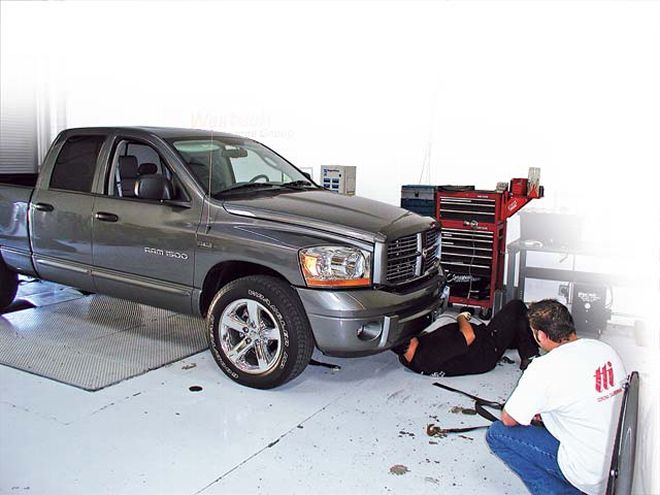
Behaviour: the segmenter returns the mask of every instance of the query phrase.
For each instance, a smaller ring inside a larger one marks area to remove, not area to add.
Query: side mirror
[[[173,196],[173,187],[171,181],[162,175],[147,175],[137,179],[134,192],[135,196],[139,198],[145,199],[162,201],[163,200],[171,200]]]
[[[302,172],[305,177],[313,183],[313,180],[311,174],[307,172]]]

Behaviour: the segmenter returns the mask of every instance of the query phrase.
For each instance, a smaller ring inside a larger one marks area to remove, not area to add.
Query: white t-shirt
[[[506,412],[521,425],[528,425],[536,414],[540,413],[547,430],[559,441],[558,464],[566,479],[582,491],[590,495],[602,494],[605,489],[623,391],[622,387],[626,380],[626,372],[619,356],[608,344],[592,339],[579,339],[562,345],[531,362],[505,406]]]

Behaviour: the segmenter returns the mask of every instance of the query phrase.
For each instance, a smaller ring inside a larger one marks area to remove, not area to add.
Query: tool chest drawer
[[[469,274],[484,277],[490,277],[492,269],[493,250],[494,242],[493,233],[478,231],[446,228],[442,228],[441,233],[442,244],[441,261],[444,270],[451,273],[460,274]]]
[[[492,224],[496,222],[497,206],[496,200],[492,199],[457,197],[450,197],[439,194],[439,217],[448,220],[476,221],[480,223],[487,223]]]

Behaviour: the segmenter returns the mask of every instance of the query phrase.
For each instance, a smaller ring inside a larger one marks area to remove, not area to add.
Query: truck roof
[[[185,128],[163,127],[141,126],[109,126],[107,127],[83,127],[66,129],[65,132],[70,133],[82,132],[89,133],[97,132],[102,133],[107,133],[119,131],[142,132],[160,137],[164,139],[186,136],[198,136],[207,138],[211,135],[221,137],[245,138],[243,136],[227,133],[209,130]]]

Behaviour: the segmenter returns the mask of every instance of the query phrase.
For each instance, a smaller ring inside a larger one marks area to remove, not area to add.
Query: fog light
[[[357,336],[360,340],[367,341],[371,341],[379,338],[382,333],[383,327],[382,323],[377,321],[373,321],[366,324],[357,329]]]

